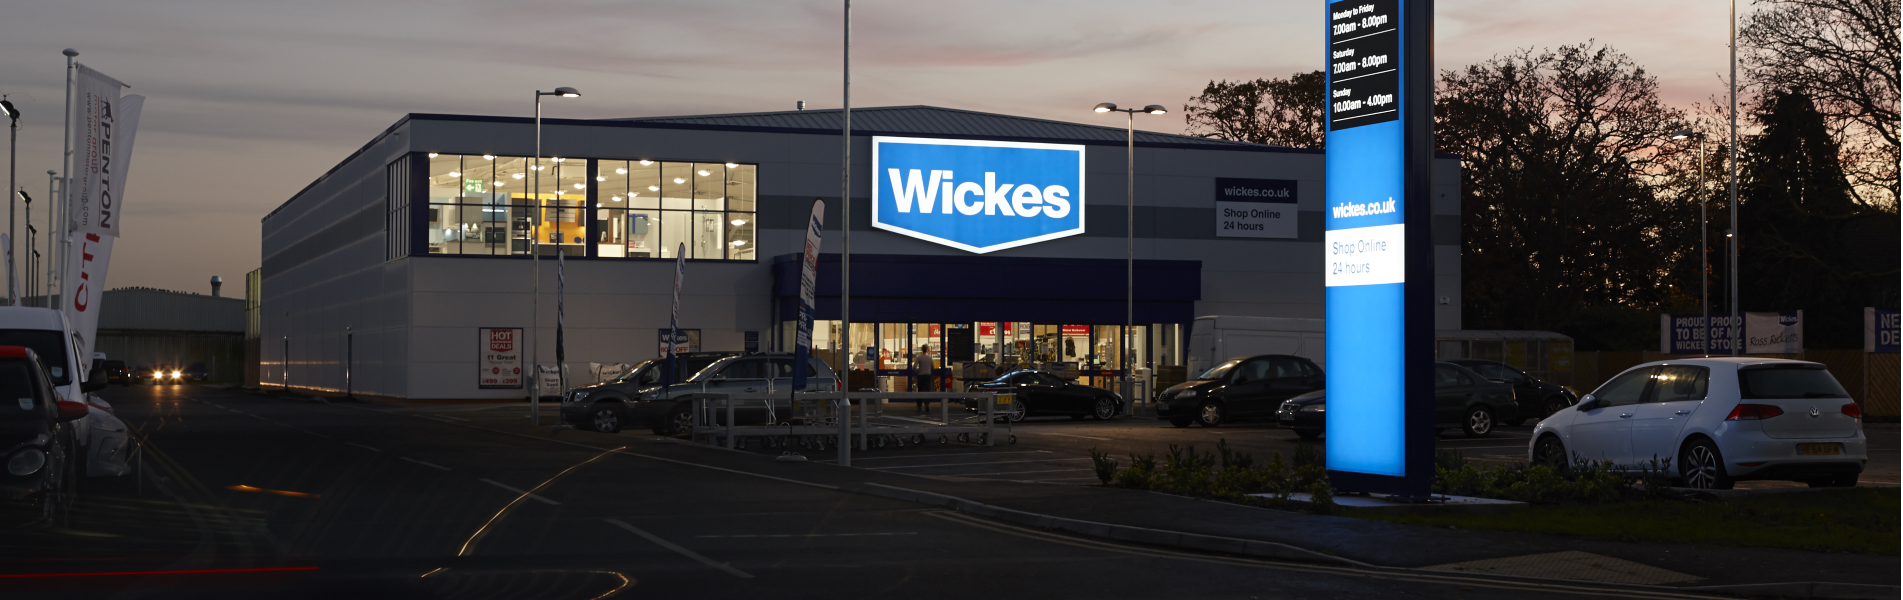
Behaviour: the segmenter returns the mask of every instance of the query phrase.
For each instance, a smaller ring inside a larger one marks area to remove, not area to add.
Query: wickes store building
[[[543,159],[536,169],[534,124],[530,118],[409,114],[262,219],[261,381],[264,386],[416,399],[520,398],[531,336],[545,366],[555,362],[558,287],[570,379],[591,381],[591,366],[635,363],[659,355],[667,339],[676,260],[684,258],[677,347],[705,350],[790,350],[800,293],[798,260],[815,199],[826,202],[813,343],[836,368],[845,349],[856,367],[898,374],[921,346],[941,368],[967,360],[1074,363],[1085,378],[1182,364],[1189,323],[1203,315],[1321,318],[1324,308],[1322,152],[1146,132],[1135,136],[1135,342],[1125,347],[1127,219],[1125,129],[922,106],[854,109],[851,145],[851,331],[842,331],[840,112],[835,110],[601,120],[543,120]],[[1437,330],[1459,329],[1459,163],[1441,157],[1434,172]]]

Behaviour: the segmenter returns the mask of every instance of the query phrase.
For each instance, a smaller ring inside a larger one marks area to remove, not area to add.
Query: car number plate
[[[1807,443],[1807,444],[1797,444],[1798,455],[1835,455],[1842,454],[1842,445],[1839,443]]]

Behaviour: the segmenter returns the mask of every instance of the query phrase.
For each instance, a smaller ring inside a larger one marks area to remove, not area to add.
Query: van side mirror
[[[76,420],[84,417],[88,415],[90,411],[90,407],[86,404],[81,402],[61,400],[57,402],[57,420],[61,422],[66,422]]]
[[[87,393],[102,390],[108,387],[107,376],[104,367],[94,367],[88,371],[86,382],[81,383],[81,391]]]

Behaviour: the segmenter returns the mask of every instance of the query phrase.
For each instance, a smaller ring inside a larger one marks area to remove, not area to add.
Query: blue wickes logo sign
[[[1085,229],[1084,146],[1076,145],[886,137],[873,137],[873,226],[878,228],[980,254],[1083,233]]]

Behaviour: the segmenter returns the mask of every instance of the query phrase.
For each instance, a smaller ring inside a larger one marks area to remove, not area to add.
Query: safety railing
[[[941,445],[955,442],[994,446],[1001,440],[1012,445],[1016,440],[1007,412],[1017,409],[1013,394],[954,392],[887,393],[881,392],[806,392],[793,394],[698,393],[687,396],[692,402],[693,425],[690,432],[695,440],[730,448],[744,448],[755,442],[765,448],[837,449],[839,465],[850,465],[852,451],[927,444],[934,435]],[[903,416],[886,414],[884,408],[890,402],[937,402],[937,415]],[[955,401],[962,406],[955,415],[951,407]]]

